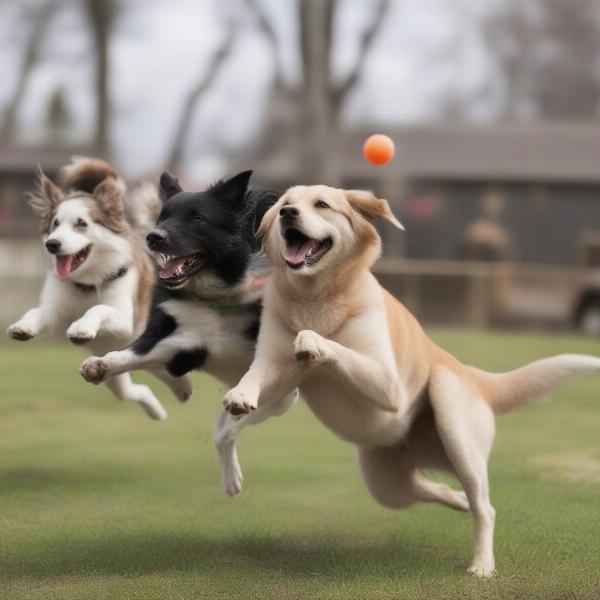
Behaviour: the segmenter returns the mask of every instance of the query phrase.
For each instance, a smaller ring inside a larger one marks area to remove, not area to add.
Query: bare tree
[[[239,24],[234,21],[229,21],[222,42],[214,54],[207,69],[202,72],[186,98],[174,135],[166,163],[168,170],[175,171],[180,165],[188,138],[195,110],[202,97],[210,90],[220,71],[232,52],[239,28]]]
[[[490,52],[496,59],[506,89],[502,117],[512,118],[526,116],[535,116],[541,118],[568,119],[596,118],[600,107],[600,78],[596,66],[600,57],[600,9],[596,0],[578,0],[575,7],[572,0],[546,0],[527,4],[519,2],[508,3],[503,10],[489,19],[485,27]]]
[[[94,140],[94,145],[98,154],[105,155],[109,152],[110,95],[109,86],[109,48],[110,38],[118,6],[116,0],[85,0],[85,6],[95,46],[95,76],[96,98],[96,118]]]
[[[244,0],[246,6],[254,17],[255,26],[270,46],[274,73],[273,82],[266,120],[261,138],[252,149],[253,155],[281,151],[276,141],[284,139],[290,142],[285,152],[294,154],[291,158],[301,167],[307,180],[316,179],[336,183],[339,178],[339,170],[335,160],[341,117],[347,100],[360,81],[370,52],[384,21],[391,0],[375,1],[371,22],[367,23],[360,40],[358,60],[351,70],[342,80],[335,80],[331,67],[331,57],[335,42],[333,33],[336,11],[339,7],[339,0],[297,0],[297,19],[299,31],[299,52],[302,68],[302,81],[298,84],[288,82],[283,76],[280,61],[281,50],[279,41],[269,16],[260,0]],[[176,129],[166,165],[171,169],[178,169],[194,112],[201,98],[211,87],[231,53],[238,27],[230,26],[220,48],[216,51],[208,68],[201,76],[184,103],[184,109]]]
[[[542,26],[546,41],[554,45],[553,55],[546,55],[540,65],[539,76],[537,80],[536,93],[541,111],[546,118],[559,118],[588,119],[597,117],[600,106],[600,80],[597,65],[600,58],[600,8],[596,0],[578,0],[576,8],[571,0],[545,0]]]
[[[293,111],[269,110],[265,133],[266,140],[272,140],[276,130],[279,138],[296,139],[299,143],[287,146],[287,151],[298,153],[293,158],[302,170],[304,179],[324,181],[336,186],[340,178],[340,166],[337,160],[341,116],[347,100],[361,80],[367,60],[375,40],[383,25],[391,0],[378,0],[375,4],[371,21],[366,25],[359,43],[358,59],[348,75],[339,81],[335,81],[331,66],[331,58],[335,43],[333,34],[336,11],[339,7],[339,0],[299,0],[298,5],[298,21],[300,29],[300,51],[303,79],[297,88],[282,86],[274,87],[273,103],[293,102],[298,108],[299,114],[292,117]],[[250,7],[256,15],[262,30],[270,40],[275,39],[268,24],[268,18],[261,10],[257,0],[247,0]],[[274,44],[274,56],[277,61],[277,49]]]
[[[51,0],[42,5],[30,15],[31,7],[23,7],[27,14],[27,18],[31,20],[29,35],[26,42],[24,56],[15,88],[13,93],[5,108],[0,136],[4,140],[9,141],[13,140],[16,134],[16,124],[18,111],[35,65],[39,59],[40,50],[46,35],[50,22],[58,4],[58,0]]]

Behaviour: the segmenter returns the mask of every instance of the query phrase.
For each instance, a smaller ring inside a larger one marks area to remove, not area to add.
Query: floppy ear
[[[353,208],[369,219],[373,219],[377,218],[385,220],[389,222],[400,230],[405,230],[404,226],[396,219],[389,206],[387,200],[377,198],[371,191],[355,190],[345,190],[346,197]]]
[[[161,195],[163,198],[163,202],[169,199],[173,196],[183,191],[183,190],[177,178],[166,171],[161,174],[160,180],[160,185]]]
[[[98,221],[112,231],[118,233],[123,233],[128,231],[129,227],[124,215],[123,192],[117,181],[113,177],[108,177],[94,188],[93,196],[99,210]]]
[[[255,236],[259,239],[263,239],[271,228],[275,220],[284,201],[284,196],[283,196],[266,211],[262,219],[258,229]]]
[[[244,199],[253,171],[251,170],[241,172],[227,180],[217,183],[212,189],[219,197],[223,201],[233,208],[242,203]]]
[[[50,230],[52,219],[58,205],[65,198],[59,187],[52,182],[44,173],[39,163],[36,172],[36,192],[27,194],[29,204],[35,213],[41,220],[41,230],[46,232]]]

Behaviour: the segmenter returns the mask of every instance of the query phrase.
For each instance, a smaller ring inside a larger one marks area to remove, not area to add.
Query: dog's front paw
[[[323,362],[327,357],[327,350],[324,338],[317,333],[311,330],[303,330],[298,333],[294,342],[294,354],[297,361],[312,364]]]
[[[94,339],[97,334],[97,330],[87,325],[81,320],[73,322],[65,333],[72,343],[78,345],[84,344]]]
[[[83,363],[80,369],[80,373],[85,380],[91,383],[98,384],[106,380],[110,375],[110,370],[108,366],[101,358],[95,357],[88,357]]]
[[[30,323],[20,321],[15,323],[8,327],[7,334],[13,339],[19,341],[25,341],[29,340],[34,337],[37,333]]]
[[[247,414],[256,409],[257,407],[257,401],[248,397],[241,391],[236,388],[234,388],[225,395],[223,402],[225,410],[234,416]]]
[[[488,563],[484,561],[479,562],[475,562],[467,569],[467,573],[475,576],[481,578],[488,579],[494,576],[495,572],[495,568],[493,563]]]

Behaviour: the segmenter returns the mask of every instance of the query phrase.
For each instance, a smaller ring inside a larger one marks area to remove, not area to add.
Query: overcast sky
[[[368,61],[363,80],[348,104],[346,118],[350,123],[370,122],[379,126],[436,119],[447,99],[469,99],[469,117],[475,120],[493,119],[499,95],[495,70],[477,24],[486,11],[493,10],[499,0],[395,0]],[[235,14],[244,3],[234,0],[230,5],[216,0],[127,0],[117,24],[111,47],[111,88],[113,111],[111,138],[118,160],[129,175],[136,175],[162,166],[185,95],[207,65],[223,34],[223,5]],[[199,105],[192,132],[193,152],[218,172],[219,148],[244,145],[260,133],[273,70],[271,50],[248,15],[231,59],[211,92]],[[44,45],[43,58],[33,75],[18,117],[24,139],[35,141],[43,130],[49,96],[60,86],[64,91],[79,139],[84,140],[91,135],[94,114],[92,46],[80,2],[73,1],[56,15]],[[34,7],[45,0],[5,0],[0,5],[0,61],[4,82],[0,89],[0,103],[2,107],[13,90],[28,26],[17,18],[26,3]],[[369,20],[373,3],[362,0],[341,0],[336,23],[336,47],[332,58],[336,74],[343,75],[355,62],[360,32]],[[261,0],[261,4],[273,23],[280,41],[285,76],[294,81],[299,75],[296,37],[295,0]]]

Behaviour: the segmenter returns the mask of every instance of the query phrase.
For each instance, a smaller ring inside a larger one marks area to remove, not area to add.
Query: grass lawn
[[[326,431],[302,404],[285,416],[245,431],[239,447],[246,480],[244,492],[231,500],[220,491],[218,464],[211,438],[212,423],[221,404],[222,391],[209,377],[195,375],[196,395],[188,405],[179,405],[161,385],[153,382],[171,415],[163,424],[150,421],[135,405],[117,403],[104,388],[87,385],[76,373],[84,354],[77,348],[36,343],[20,344],[0,344],[0,599],[49,598],[228,598],[452,599],[473,598],[600,598],[600,375],[579,380],[557,394],[554,400],[501,418],[490,468],[492,499],[497,511],[496,552],[498,574],[492,581],[478,581],[464,574],[473,548],[471,517],[436,505],[417,505],[399,513],[381,508],[371,498],[359,479],[353,448]],[[494,370],[509,369],[536,358],[560,352],[584,352],[600,355],[600,342],[569,337],[437,331],[432,337],[463,360]]]

